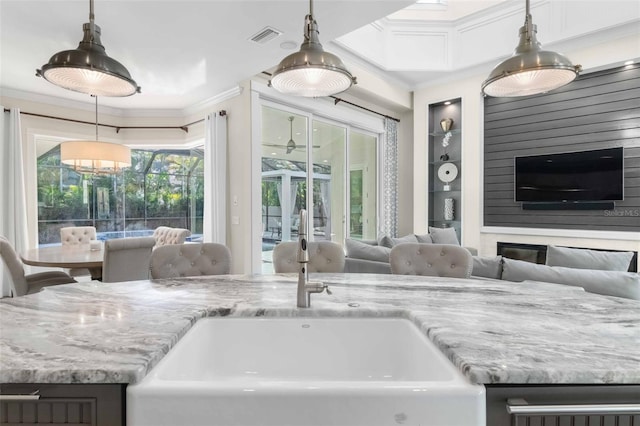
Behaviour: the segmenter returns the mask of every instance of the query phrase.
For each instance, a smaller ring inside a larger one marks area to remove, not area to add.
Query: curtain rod
[[[334,99],[334,105],[337,105],[339,102],[343,102],[347,104],[361,109],[366,111],[383,117],[389,119],[393,120],[400,123],[400,119],[393,117],[387,115],[368,108],[362,106],[332,95],[329,95],[330,98]],[[272,74],[263,70],[262,73],[268,76],[272,76]]]
[[[343,102],[347,104],[364,110],[381,116],[388,119],[393,120],[400,123],[400,119],[386,115],[362,106],[332,95],[328,97],[330,97],[335,100],[334,101],[334,105],[336,105],[341,102]]]
[[[188,133],[188,127],[190,126],[204,121],[204,119],[197,120],[182,126],[118,126],[85,121],[53,116],[20,111],[20,114],[31,116],[58,120],[95,126],[96,124],[100,126],[116,129],[117,134],[120,130],[133,129],[178,129]],[[222,116],[226,115],[226,111],[219,111]],[[9,109],[5,108],[3,112],[9,112]]]

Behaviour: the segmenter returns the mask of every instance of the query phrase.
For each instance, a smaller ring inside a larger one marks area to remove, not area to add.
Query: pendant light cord
[[[315,21],[313,17],[313,0],[309,0],[309,14],[305,18],[304,37],[305,43],[319,43],[318,36],[318,29]]]
[[[90,41],[92,44],[95,40],[95,32],[96,32],[94,8],[94,0],[89,0],[90,2],[89,24],[90,32]]]
[[[529,43],[532,41],[533,28],[532,17],[530,11],[530,0],[526,0],[526,10],[525,23],[524,23],[526,38]]]
[[[289,117],[290,125],[290,141],[293,141],[292,135],[293,135],[292,131],[293,121],[294,117],[292,116]]]
[[[95,123],[96,121],[95,130],[95,138],[97,142],[98,140],[98,127],[99,129],[98,122],[98,96],[94,96],[95,98]]]

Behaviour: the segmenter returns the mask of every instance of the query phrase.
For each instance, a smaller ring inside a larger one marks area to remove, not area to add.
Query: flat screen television
[[[623,200],[624,174],[624,167],[623,163],[624,153],[622,147],[604,149],[541,155],[515,157],[515,201],[520,202],[590,202]]]

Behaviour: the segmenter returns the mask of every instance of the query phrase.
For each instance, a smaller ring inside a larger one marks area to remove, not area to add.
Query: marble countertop
[[[312,294],[312,308],[302,309],[295,308],[297,276],[289,275],[226,276],[118,283],[91,282],[51,287],[37,294],[0,301],[0,383],[133,383],[142,379],[199,318],[207,316],[338,316],[401,317],[410,319],[423,331],[473,384],[640,384],[640,302],[631,300],[587,293],[576,287],[531,282],[517,283],[494,281],[363,274],[313,274],[312,278],[329,284],[333,294]]]

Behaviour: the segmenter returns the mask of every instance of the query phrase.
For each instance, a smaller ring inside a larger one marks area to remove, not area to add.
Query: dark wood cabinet
[[[125,424],[125,394],[126,384],[1,384],[0,389],[0,424],[9,426],[18,425],[79,425],[120,426]]]
[[[640,385],[486,385],[486,426],[640,426]],[[2,384],[0,388],[0,424],[9,426],[18,425],[79,425],[124,426],[126,422],[126,384]]]
[[[523,385],[486,385],[487,415],[486,426],[640,426],[640,385],[541,385],[537,386]]]

